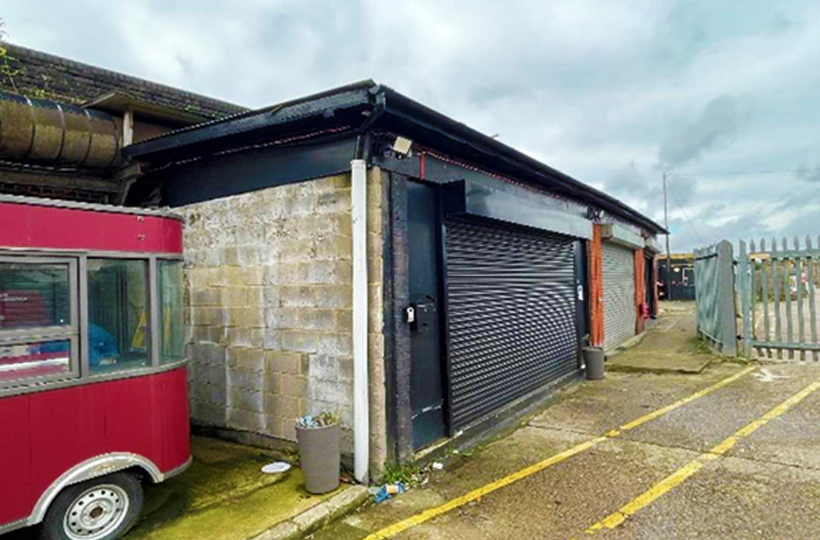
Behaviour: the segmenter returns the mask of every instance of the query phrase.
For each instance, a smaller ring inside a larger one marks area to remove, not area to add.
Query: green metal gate
[[[738,262],[738,288],[741,300],[744,332],[744,350],[746,357],[771,358],[783,359],[785,354],[788,360],[795,360],[796,352],[800,360],[805,360],[808,351],[816,361],[819,352],[816,309],[816,297],[820,276],[820,238],[816,249],[812,245],[811,238],[807,236],[802,247],[796,236],[790,246],[785,237],[780,245],[774,239],[769,243],[762,239],[758,244],[741,241]]]

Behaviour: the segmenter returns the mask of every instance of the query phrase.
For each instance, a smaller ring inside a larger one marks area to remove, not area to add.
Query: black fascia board
[[[655,233],[666,234],[665,228],[617,199],[510,147],[399,93],[383,85],[380,90],[386,93],[386,113],[378,123],[381,127],[397,129],[404,128],[405,132],[414,124],[417,129],[412,131],[427,132],[427,140],[418,140],[435,149],[445,150],[444,144],[455,149],[453,156],[458,156],[476,165],[482,165],[492,171],[535,182],[570,198],[590,203],[643,226]]]
[[[376,121],[368,124],[368,129],[383,128],[416,138],[417,142],[492,171],[543,186],[559,195],[591,204],[636,223],[656,233],[667,233],[664,228],[628,205],[462,123],[448,117],[387,87],[366,80],[281,104],[182,129],[126,147],[123,152],[127,157],[156,164],[199,157],[224,150],[248,146],[272,139],[269,129],[276,128],[276,139],[344,125],[357,128],[366,122],[368,114],[374,114],[377,102],[386,103],[383,113]]]

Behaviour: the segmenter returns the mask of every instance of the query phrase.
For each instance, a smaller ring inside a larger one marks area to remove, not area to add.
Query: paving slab
[[[622,347],[609,354],[606,366],[608,371],[663,373],[680,373],[697,374],[705,370],[716,357],[703,345],[697,339],[695,305],[689,302],[669,307],[670,302],[662,304],[663,315],[646,329],[642,340],[635,340],[634,346]]]
[[[677,374],[660,375],[651,373],[642,374],[608,373],[602,381],[585,381],[563,391],[558,402],[533,418],[529,423],[533,426],[555,428],[598,435],[710,386],[743,370],[744,366],[732,363],[723,363],[715,365],[703,374],[696,376]]]
[[[788,540],[817,538],[820,534],[820,525],[817,518],[820,513],[820,471],[812,470],[729,457],[709,464],[686,482],[629,519],[617,529],[603,532],[599,535],[604,540],[723,540],[728,538],[747,540]]]

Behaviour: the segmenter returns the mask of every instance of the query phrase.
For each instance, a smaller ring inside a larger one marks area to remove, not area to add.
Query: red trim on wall
[[[419,175],[420,179],[426,179],[426,153],[420,151],[419,156]]]
[[[589,285],[590,289],[589,293],[590,311],[590,345],[598,347],[602,347],[604,342],[604,317],[603,292],[602,238],[601,224],[593,224],[593,236],[589,243]]]
[[[654,300],[653,304],[654,308],[652,316],[656,316],[659,311],[659,280],[658,265],[659,257],[657,254],[653,256],[652,264],[653,266],[653,290]]]
[[[179,220],[158,216],[150,216],[79,209],[0,202],[0,247],[111,251],[182,254],[182,224]]]
[[[645,311],[646,297],[645,274],[645,258],[643,249],[634,250],[634,271],[635,293],[636,319],[636,332],[639,334],[644,331],[646,314]]]

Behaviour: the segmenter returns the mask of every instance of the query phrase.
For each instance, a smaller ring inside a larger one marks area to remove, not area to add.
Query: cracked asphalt
[[[671,540],[676,539],[807,539],[820,537],[820,389],[785,408],[781,405],[820,378],[820,365],[814,363],[757,365],[734,381],[629,430],[625,430],[557,462],[476,497],[474,490],[498,484],[498,480],[601,436],[622,425],[707,388],[747,368],[742,365],[718,362],[699,375],[610,373],[604,381],[576,383],[561,392],[557,403],[528,419],[513,432],[486,445],[467,458],[457,458],[442,471],[433,473],[427,484],[383,504],[362,509],[314,535],[317,540],[372,539],[385,532],[398,539],[503,539],[528,538],[568,540],[590,537],[586,529],[625,507],[639,508],[615,529],[603,528],[593,536],[605,539]],[[704,463],[678,483],[667,481],[698,458]],[[711,453],[713,448],[740,433],[733,446],[719,455]],[[407,529],[392,535],[391,525],[415,519]],[[463,503],[441,512],[442,505],[455,500]],[[654,492],[658,497],[648,502],[640,496]],[[780,406],[778,416],[769,412]]]

